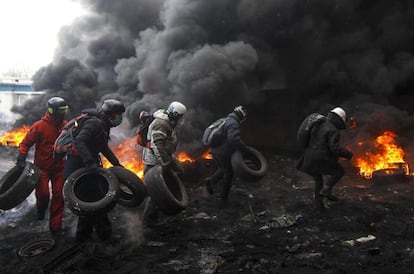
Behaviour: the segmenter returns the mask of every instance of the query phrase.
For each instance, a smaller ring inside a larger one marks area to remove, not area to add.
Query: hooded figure
[[[323,210],[324,206],[322,201],[322,197],[326,197],[330,200],[335,201],[339,199],[331,193],[333,186],[344,176],[344,169],[338,162],[339,158],[351,159],[353,155],[350,151],[340,146],[340,130],[345,129],[346,127],[346,112],[340,107],[336,107],[329,112],[326,117],[326,120],[311,129],[311,137],[308,145],[305,149],[304,153],[297,167],[298,169],[311,175],[315,181],[315,200],[319,209]],[[323,179],[323,175],[330,175],[329,179],[324,184]]]

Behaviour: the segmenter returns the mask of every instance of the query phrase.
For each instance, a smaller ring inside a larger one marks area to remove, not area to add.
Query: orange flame
[[[138,177],[143,178],[143,173],[144,165],[142,162],[141,155],[142,149],[136,147],[136,139],[137,138],[133,137],[122,142],[115,146],[111,146],[111,148],[114,153],[118,158],[121,164],[127,169],[135,173]],[[213,159],[209,151],[204,152],[200,158],[193,158],[189,156],[186,152],[182,151],[177,153],[176,158],[182,163],[187,162],[192,163],[199,159]],[[104,169],[112,166],[104,156],[102,159]]]
[[[21,142],[29,131],[30,127],[26,125],[21,126],[23,127],[17,129],[13,129],[4,133],[0,138],[0,144],[4,146],[11,146],[18,147]]]
[[[405,153],[403,149],[397,145],[395,139],[398,136],[393,132],[389,131],[385,131],[384,133],[376,138],[374,144],[376,151],[372,152],[366,151],[363,155],[356,157],[355,164],[359,169],[359,173],[366,178],[372,178],[372,172],[376,170],[391,168],[395,168],[397,163],[405,163],[404,159]],[[358,142],[358,146],[364,145],[364,142],[360,141],[362,142]]]
[[[144,165],[141,160],[141,151],[135,147],[136,141],[136,137],[128,139],[119,144],[115,147],[111,146],[111,148],[116,156],[117,156],[121,164],[127,169],[135,173],[138,177],[143,178],[143,173]],[[104,156],[102,159],[104,169],[112,166]]]

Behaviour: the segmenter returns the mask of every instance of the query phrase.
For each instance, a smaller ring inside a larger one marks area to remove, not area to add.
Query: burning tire
[[[180,212],[186,208],[188,204],[188,196],[186,191],[180,179],[177,174],[169,169],[163,168],[159,164],[149,170],[145,175],[144,181],[147,188],[147,192],[156,205],[167,215],[174,215]]]
[[[128,207],[133,207],[138,206],[142,203],[146,196],[146,189],[144,184],[140,178],[136,174],[129,170],[118,166],[115,166],[107,169],[115,175],[119,183],[119,195],[117,203],[123,206]]]
[[[388,169],[384,169],[373,171],[372,175],[372,179],[374,183],[379,184],[387,184],[392,183],[405,182],[407,181],[407,177],[403,169],[393,168],[386,168]]]
[[[116,205],[119,194],[119,184],[115,175],[108,171],[102,168],[92,168],[84,167],[86,168],[81,168],[72,173],[67,179],[64,186],[64,190],[65,200],[67,201],[69,209],[75,214],[81,216],[92,214],[96,214],[105,213],[111,210]]]
[[[262,153],[255,149],[251,147],[247,147],[246,151],[242,152],[238,150],[234,152],[231,158],[231,162],[234,172],[243,179],[254,182],[259,180],[264,177],[267,172],[268,168],[267,160],[265,158]]]
[[[7,210],[15,207],[25,200],[30,194],[34,189],[39,180],[40,176],[40,171],[34,164],[30,162],[26,162],[24,169],[15,166],[8,171],[0,180],[0,209]]]

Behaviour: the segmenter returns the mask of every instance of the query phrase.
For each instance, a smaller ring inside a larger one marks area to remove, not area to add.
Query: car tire
[[[73,172],[65,181],[64,190],[65,201],[67,201],[68,207],[74,214],[81,216],[94,215],[107,213],[116,205],[119,194],[119,184],[115,175],[107,170],[102,168],[94,168],[84,167]]]
[[[248,146],[244,152],[239,150],[235,151],[232,155],[231,160],[232,167],[235,173],[241,178],[248,181],[254,182],[259,180],[265,176],[268,170],[268,165],[267,161],[261,152],[253,148]]]
[[[140,205],[146,197],[146,188],[144,184],[140,178],[136,174],[129,170],[125,168],[119,166],[115,166],[107,169],[115,175],[119,183],[119,195],[117,203],[123,206],[128,207],[135,207]]]
[[[174,215],[180,212],[185,209],[188,205],[188,196],[184,186],[179,177],[176,173],[167,168],[163,168],[160,164],[152,168],[146,172],[144,179],[148,194],[153,201],[158,207],[161,211],[168,215]]]
[[[7,210],[15,207],[25,200],[31,193],[34,189],[40,178],[40,171],[37,166],[30,162],[26,162],[25,167],[22,169],[16,166],[12,167],[0,180],[0,209]]]

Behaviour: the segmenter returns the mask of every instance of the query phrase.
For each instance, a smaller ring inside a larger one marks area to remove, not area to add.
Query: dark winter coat
[[[345,124],[339,116],[334,113],[328,113],[326,121],[314,127],[311,132],[311,138],[309,144],[305,150],[303,156],[300,160],[297,166],[299,170],[312,174],[324,174],[328,173],[337,167],[337,162],[340,157],[349,159],[353,156],[351,152],[340,145],[340,129],[345,129]]]
[[[83,113],[89,113],[92,117],[86,119],[80,126],[79,131],[74,138],[74,144],[79,154],[80,155],[70,155],[67,160],[64,173],[65,177],[68,177],[72,172],[81,167],[88,166],[95,164],[100,164],[99,153],[102,153],[113,166],[120,165],[119,161],[108,145],[109,138],[109,134],[112,123],[106,115],[100,115],[95,109],[83,110]]]
[[[224,142],[217,146],[210,147],[210,152],[214,155],[222,157],[230,158],[233,152],[237,149],[243,149],[245,146],[241,139],[240,125],[241,123],[240,119],[235,112],[231,112],[227,117],[227,119],[224,125],[224,130],[226,138]]]
[[[142,159],[145,165],[150,166],[160,164],[164,166],[170,164],[173,160],[172,154],[177,150],[178,139],[175,127],[170,121],[165,111],[161,109],[155,112],[154,115],[155,118],[151,124],[150,124],[147,137],[150,142],[150,148],[145,147],[143,150],[143,155]]]
[[[50,114],[47,111],[42,118],[38,121],[33,124],[28,132],[25,137],[20,144],[18,150],[19,154],[27,155],[31,147],[35,144],[34,160],[34,164],[41,169],[46,170],[61,169],[64,165],[64,159],[54,159],[53,154],[53,146],[57,137],[60,133],[63,127],[67,122],[63,121],[58,125],[57,125],[54,117]]]

